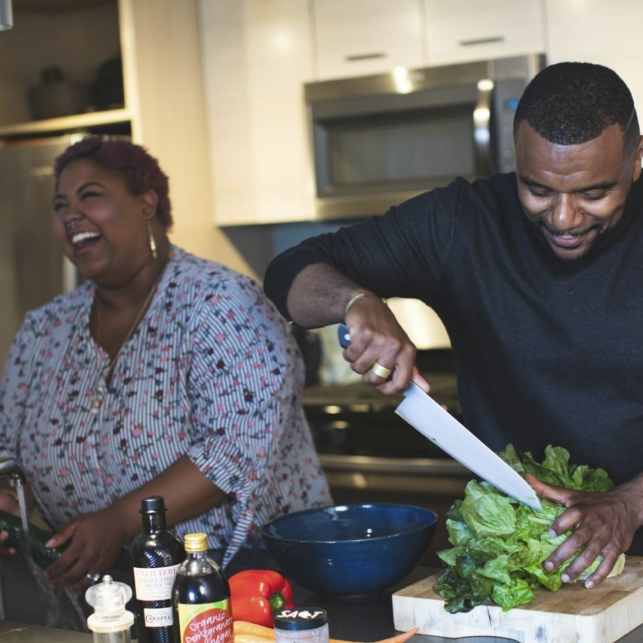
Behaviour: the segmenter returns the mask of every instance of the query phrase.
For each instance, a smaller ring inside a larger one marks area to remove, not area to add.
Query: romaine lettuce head
[[[447,513],[447,527],[450,543],[455,546],[437,554],[448,567],[438,580],[435,589],[446,600],[445,609],[452,613],[469,611],[478,605],[498,604],[505,611],[534,599],[533,589],[544,587],[555,592],[562,585],[561,574],[574,559],[568,560],[560,569],[548,573],[543,566],[544,560],[566,539],[570,532],[553,538],[548,533],[551,523],[566,509],[560,505],[541,498],[542,510],[535,510],[516,501],[486,482],[472,480],[466,486],[464,499],[456,501]],[[570,454],[565,448],[547,446],[543,463],[538,463],[530,453],[522,453],[509,444],[500,457],[522,476],[530,473],[547,483],[570,489],[588,491],[607,491],[614,486],[604,469],[592,469],[585,465],[569,464]],[[581,577],[585,578],[601,564],[598,558]]]

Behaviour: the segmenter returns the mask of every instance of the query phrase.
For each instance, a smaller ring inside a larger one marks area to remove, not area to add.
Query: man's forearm
[[[358,293],[367,293],[368,291],[344,276],[329,264],[315,264],[309,266],[300,272],[293,283],[288,293],[287,304],[289,315],[296,324],[305,328],[315,328],[342,322],[348,302]]]

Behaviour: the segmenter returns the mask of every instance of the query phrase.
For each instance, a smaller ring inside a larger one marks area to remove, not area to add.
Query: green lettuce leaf
[[[549,572],[544,569],[543,562],[567,537],[571,532],[552,538],[548,533],[552,522],[566,509],[560,505],[541,498],[542,510],[534,510],[516,501],[486,482],[473,480],[467,484],[464,498],[456,501],[448,511],[446,524],[452,548],[437,553],[448,568],[439,578],[434,590],[445,599],[445,609],[452,613],[469,611],[478,605],[498,604],[505,611],[534,600],[534,589],[542,587],[555,591],[562,586],[561,575],[573,560],[569,560],[556,571]],[[562,447],[547,446],[542,463],[537,462],[529,452],[522,453],[511,444],[499,456],[523,477],[529,472],[549,484],[571,489],[596,492],[608,491],[614,485],[603,469],[570,464],[570,453]],[[584,580],[601,564],[598,558],[578,580]]]

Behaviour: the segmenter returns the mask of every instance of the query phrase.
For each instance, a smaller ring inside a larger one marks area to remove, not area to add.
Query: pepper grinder
[[[126,609],[126,603],[132,598],[132,591],[130,587],[123,583],[113,581],[111,576],[105,575],[101,582],[89,588],[85,595],[87,603],[95,609],[94,614],[90,615],[87,621],[88,628],[93,632],[94,643],[131,643],[130,627],[134,624],[134,615]]]

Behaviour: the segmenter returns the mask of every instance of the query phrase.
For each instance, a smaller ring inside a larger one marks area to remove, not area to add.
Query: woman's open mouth
[[[81,255],[90,252],[98,242],[102,236],[99,232],[78,232],[73,234],[70,239],[76,255]]]

